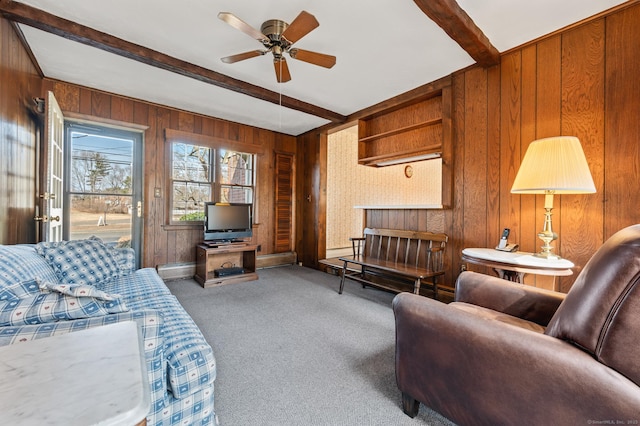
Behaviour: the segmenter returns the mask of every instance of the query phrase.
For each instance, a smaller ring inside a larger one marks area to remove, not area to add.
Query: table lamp
[[[558,259],[561,257],[553,253],[552,241],[559,237],[552,229],[551,212],[553,205],[553,194],[568,194],[595,193],[596,189],[582,148],[578,138],[571,136],[558,136],[533,141],[529,146],[523,159],[511,189],[511,193],[522,194],[545,194],[545,215],[543,229],[537,236],[543,241],[540,252],[534,256],[550,259]]]

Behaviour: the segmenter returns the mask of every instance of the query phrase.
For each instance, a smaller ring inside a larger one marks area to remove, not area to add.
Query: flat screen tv
[[[252,237],[252,225],[251,204],[217,204],[213,202],[207,202],[205,205],[204,238],[205,241],[226,242],[240,241]]]

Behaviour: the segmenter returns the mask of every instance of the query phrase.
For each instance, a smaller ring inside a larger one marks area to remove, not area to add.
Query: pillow
[[[53,270],[45,259],[35,251],[35,246],[31,245],[0,245],[0,287],[4,287],[23,281],[39,277],[44,279],[55,280],[56,276]]]
[[[48,291],[44,293],[28,295],[24,298],[0,302],[0,326],[14,326],[45,323],[59,321],[102,316],[113,313],[119,313],[129,311],[121,297],[122,296],[109,294],[93,289],[97,292],[94,297],[88,296],[74,296],[56,291]],[[91,286],[75,286],[71,289],[67,288],[63,290],[72,293],[91,290]]]
[[[0,287],[0,301],[17,300],[26,297],[30,295],[36,294],[40,291],[38,283],[34,280],[28,280],[13,284],[8,286]]]
[[[72,284],[84,283],[93,285],[119,277],[120,269],[118,262],[111,249],[106,246],[97,236],[84,240],[63,241],[56,243],[40,243],[36,245],[36,251],[45,258],[54,270],[58,279],[61,283]]]

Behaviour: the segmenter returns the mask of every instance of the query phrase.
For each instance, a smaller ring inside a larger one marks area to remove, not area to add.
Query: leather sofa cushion
[[[540,333],[544,333],[545,328],[539,324],[497,311],[479,306],[463,302],[453,302],[448,305],[475,315],[483,319],[490,320],[494,320]]]
[[[621,230],[608,239],[586,264],[546,329],[546,334],[572,343],[580,347],[602,363],[618,371],[640,385],[640,341],[636,334],[640,324],[640,225],[634,225]]]

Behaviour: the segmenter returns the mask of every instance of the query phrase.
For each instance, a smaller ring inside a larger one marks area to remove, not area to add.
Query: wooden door
[[[43,158],[45,159],[45,193],[41,194],[43,215],[40,219],[42,220],[42,241],[61,241],[63,237],[63,176],[64,154],[63,148],[64,144],[64,116],[53,94],[50,90],[47,95],[46,104],[45,135],[46,154]]]

